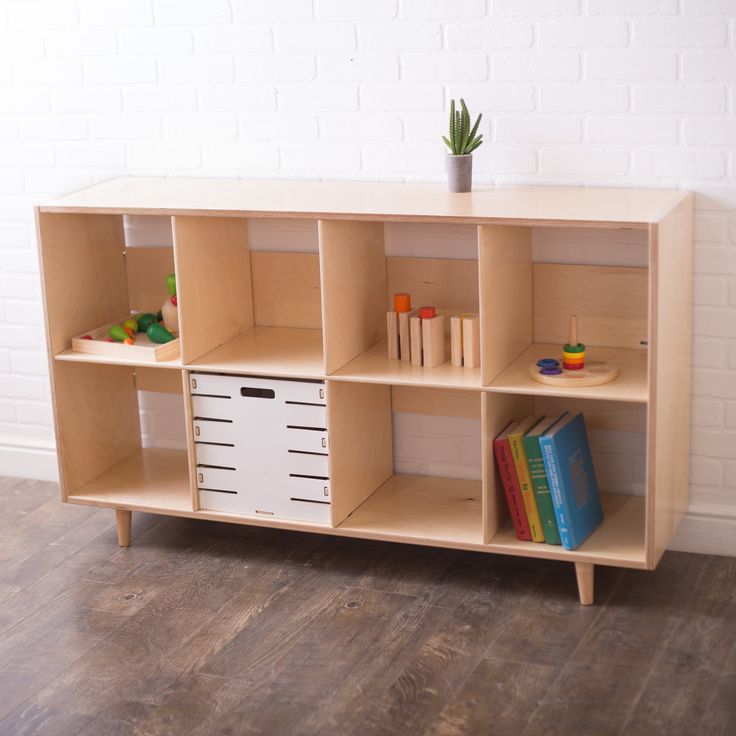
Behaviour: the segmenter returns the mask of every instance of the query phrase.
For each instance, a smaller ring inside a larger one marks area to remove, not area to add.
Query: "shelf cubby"
[[[331,440],[331,473],[333,500],[333,525],[342,530],[399,541],[411,541],[437,545],[447,544],[462,548],[482,544],[482,480],[396,473],[392,429],[392,412],[480,418],[480,392],[431,390],[412,386],[357,383],[329,380],[328,385],[328,421]],[[350,426],[361,427],[360,441],[350,436]]]
[[[290,375],[288,357],[293,357],[296,375],[322,376],[321,320],[318,259],[312,254],[288,253],[254,253],[249,249],[247,220],[240,218],[174,217],[174,240],[179,288],[183,362],[193,368],[257,374],[264,370],[271,373],[276,362],[281,362],[281,375]]]
[[[58,416],[60,474],[66,501],[115,508],[122,506],[164,513],[185,513],[193,510],[190,486],[188,455],[186,449],[166,449],[162,447],[144,447],[139,398],[139,391],[171,395],[174,403],[183,402],[181,373],[177,371],[159,371],[150,366],[145,368],[69,361],[54,361],[53,366],[56,405],[62,410]],[[184,446],[185,426],[180,426],[181,445]]]
[[[608,446],[617,439],[620,447],[642,444],[641,452],[646,453],[647,405],[638,402],[607,400],[591,397],[583,399],[553,396],[541,390],[535,394],[483,393],[483,417],[487,450],[484,454],[484,491],[485,495],[484,539],[490,550],[525,556],[586,561],[605,560],[606,564],[630,567],[646,567],[646,505],[644,495],[634,495],[634,484],[629,484],[628,493],[611,493],[605,479],[597,472],[605,520],[577,550],[568,551],[559,546],[518,540],[509,517],[504,493],[492,453],[492,440],[510,421],[523,419],[527,415],[556,416],[565,411],[583,413],[591,442],[594,466],[601,466],[601,458],[595,440],[597,431],[606,433]],[[627,433],[617,437],[613,433]]]
[[[479,313],[478,259],[460,259],[386,256],[384,224],[321,220],[320,235],[326,332],[326,372],[333,379],[448,388],[480,389],[480,369],[457,368],[447,363],[430,368],[388,358],[386,343],[386,310],[393,310],[393,293],[410,292],[414,308],[427,304],[435,306],[439,314]],[[449,318],[445,325],[449,356]]]

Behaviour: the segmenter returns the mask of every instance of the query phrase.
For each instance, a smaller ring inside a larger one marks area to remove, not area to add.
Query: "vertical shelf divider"
[[[247,218],[175,216],[173,220],[174,248],[177,284],[182,363],[188,364],[252,327],[254,323],[250,252],[248,242]]]
[[[478,230],[480,298],[481,356],[482,385],[486,386],[522,352],[532,343],[532,288],[531,227],[496,225],[479,225]]]
[[[330,375],[386,336],[386,305],[387,281],[383,223],[334,220],[319,220],[319,238],[325,373]]]
[[[338,526],[367,498],[392,476],[393,472],[391,387],[387,385],[332,381],[327,380],[327,407],[328,419],[330,478],[332,493],[332,526]]]

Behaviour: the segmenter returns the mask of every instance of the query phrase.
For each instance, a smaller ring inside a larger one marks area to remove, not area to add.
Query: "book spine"
[[[557,523],[542,455],[538,436],[524,437],[524,443],[531,482],[541,522],[545,540],[549,544],[561,545]]]
[[[532,541],[541,543],[545,541],[540,518],[532,489],[528,470],[526,457],[523,446],[523,439],[521,435],[509,435],[509,444],[517,475],[520,489],[531,533]]]
[[[552,501],[562,545],[567,550],[575,549],[568,520],[568,515],[565,504],[553,446],[550,441],[542,438],[540,442],[544,463],[549,483]]]
[[[494,440],[494,449],[498,471],[502,482],[516,536],[521,541],[531,541],[531,534],[518,485],[516,475],[507,440]]]

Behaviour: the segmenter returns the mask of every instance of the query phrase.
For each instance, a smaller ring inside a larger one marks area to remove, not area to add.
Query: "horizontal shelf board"
[[[515,222],[526,224],[564,224],[612,227],[644,227],[659,220],[688,194],[678,190],[564,187],[510,187],[476,186],[471,194],[451,194],[444,183],[402,183],[349,181],[251,180],[122,177],[104,182],[55,199],[40,208],[42,212],[84,212],[144,214],[187,214],[338,219],[369,219],[389,221],[446,221],[462,223]]]
[[[387,355],[387,340],[383,339],[368,350],[328,377],[329,379],[398,385],[481,390],[480,368],[472,369],[453,366],[448,362],[432,368],[414,366],[410,362],[401,360],[388,360]]]
[[[601,498],[604,516],[603,522],[577,550],[568,551],[557,545],[550,545],[543,543],[517,541],[511,521],[509,519],[487,546],[492,551],[515,555],[582,562],[589,562],[630,567],[644,567],[646,561],[645,538],[645,498],[641,496],[630,496],[602,493]]]
[[[416,543],[446,541],[462,546],[482,545],[481,481],[477,481],[408,475],[394,475],[356,509],[339,527],[340,532],[354,533],[371,538]]]
[[[143,367],[177,369],[181,370],[184,366],[179,358],[154,362],[132,358],[125,358],[124,355],[114,356],[99,355],[86,353],[81,353],[68,349],[54,356],[55,360],[71,362],[104,364],[111,365],[125,365]]]
[[[648,355],[647,350],[616,348],[590,347],[586,351],[586,358],[592,360],[601,359],[617,363],[620,370],[617,378],[609,383],[596,386],[574,388],[550,386],[533,380],[529,374],[529,365],[542,357],[556,357],[561,355],[561,344],[532,344],[488,385],[488,389],[492,392],[525,394],[647,403],[648,398],[647,361]]]
[[[189,471],[187,453],[183,451],[148,448],[138,450],[68,497],[70,502],[106,507],[122,507],[134,510],[168,513],[192,512],[192,502],[189,487]]]
[[[186,366],[189,370],[205,370],[239,374],[262,375],[277,377],[320,379],[324,378],[324,368],[321,330],[277,327],[265,327],[255,326]]]

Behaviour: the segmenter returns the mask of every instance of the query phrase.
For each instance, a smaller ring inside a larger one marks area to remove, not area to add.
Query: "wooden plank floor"
[[[0,734],[62,736],[262,734],[451,735],[708,734],[736,734],[736,559],[668,553],[655,573],[597,568],[595,607],[579,607],[572,565],[395,545],[134,514],[133,547],[117,548],[112,511],[60,505],[54,484],[2,479],[0,490]]]

